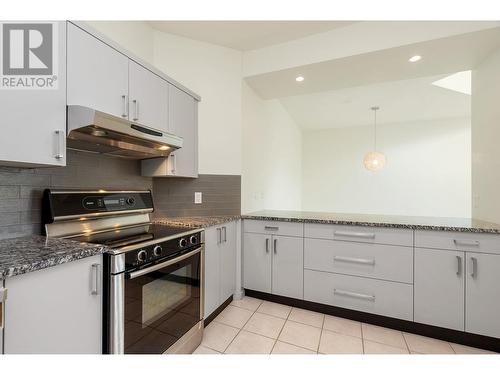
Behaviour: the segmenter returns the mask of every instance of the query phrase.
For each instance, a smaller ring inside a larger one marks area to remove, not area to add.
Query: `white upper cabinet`
[[[169,83],[158,76],[130,59],[129,62],[129,119],[135,122],[163,131],[168,132],[168,125],[169,101],[168,99]]]
[[[128,100],[129,61],[127,57],[78,27],[71,23],[67,23],[68,30],[67,43],[68,47],[67,56],[68,73],[67,78],[67,104],[86,106],[112,115],[128,118],[127,104]]]
[[[53,29],[54,41],[57,47],[55,58],[57,59],[57,71],[51,72],[57,77],[54,88],[0,88],[0,97],[1,125],[2,134],[0,138],[0,165],[27,167],[54,166],[66,166],[66,146],[65,142],[66,122],[66,27],[65,22],[56,22]]]
[[[174,171],[174,175],[185,177],[198,177],[198,139],[197,102],[194,98],[174,86],[170,85],[169,90],[169,128],[170,132],[183,138],[183,145],[181,149],[177,150],[171,155]]]

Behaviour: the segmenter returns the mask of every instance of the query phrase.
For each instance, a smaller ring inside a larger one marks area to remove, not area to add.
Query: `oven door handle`
[[[191,257],[201,252],[203,247],[196,248],[197,249],[183,255],[167,261],[136,271],[125,274],[126,279],[133,279],[147,274],[158,270],[165,267],[175,264]]]

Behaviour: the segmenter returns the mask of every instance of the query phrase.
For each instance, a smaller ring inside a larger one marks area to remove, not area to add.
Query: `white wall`
[[[472,82],[472,164],[473,171],[472,178],[473,206],[472,213],[473,217],[487,221],[500,222],[500,100],[500,50],[497,50],[473,71]]]
[[[173,78],[200,95],[202,99],[199,105],[199,173],[204,174],[241,174],[241,62],[242,56],[240,51],[235,50],[161,32],[155,32],[154,46],[155,56],[155,65]]]
[[[302,155],[302,135],[300,130],[278,100],[262,100],[244,81],[243,86],[243,100],[242,137],[243,141],[242,190],[242,212],[246,213],[263,209],[301,210],[301,193],[302,177],[301,173]]]
[[[422,216],[470,217],[471,176],[470,155],[470,120],[465,118],[427,122],[385,125],[378,125],[378,137],[379,149],[385,153],[388,161],[385,169],[377,173],[366,170],[363,165],[363,157],[373,146],[373,126],[354,127],[304,132],[303,137],[303,176],[302,209],[308,211],[317,211]]]
[[[87,23],[139,57],[150,63],[177,81],[200,95],[202,99],[199,105],[199,174],[241,174],[241,98],[242,52],[154,30],[146,22],[132,21],[95,21]]]
[[[140,21],[85,21],[92,27],[109,38],[113,40],[140,58],[151,64],[154,64],[154,31],[147,23]]]

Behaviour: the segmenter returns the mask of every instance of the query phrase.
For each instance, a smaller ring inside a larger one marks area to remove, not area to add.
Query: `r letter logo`
[[[56,52],[57,40],[57,25],[52,23],[3,23],[2,28],[2,46],[1,51],[2,75],[0,88],[5,89],[49,89],[56,88],[57,76],[57,56]]]

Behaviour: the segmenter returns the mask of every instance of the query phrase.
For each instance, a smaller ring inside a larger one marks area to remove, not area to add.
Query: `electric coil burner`
[[[151,223],[150,215],[154,207],[151,191],[77,191],[45,190],[43,201],[43,215],[44,229],[47,236],[105,245],[109,249],[104,256],[103,287],[103,353],[120,354],[191,353],[201,342],[203,328],[203,292],[204,232],[200,229],[195,229]]]

